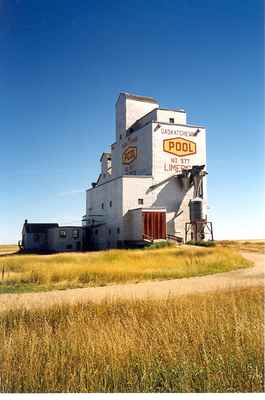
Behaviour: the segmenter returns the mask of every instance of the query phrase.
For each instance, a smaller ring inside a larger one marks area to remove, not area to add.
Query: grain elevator
[[[86,237],[87,247],[94,249],[117,248],[136,246],[156,240],[170,239],[179,242],[186,242],[190,240],[205,240],[212,239],[212,227],[207,218],[207,208],[206,131],[204,127],[187,123],[187,115],[183,109],[171,109],[161,108],[156,100],[150,97],[140,96],[127,93],[120,93],[116,103],[116,139],[107,151],[102,153],[100,160],[101,166],[101,171],[98,178],[86,192],[86,214],[83,218],[83,225],[86,231]]]

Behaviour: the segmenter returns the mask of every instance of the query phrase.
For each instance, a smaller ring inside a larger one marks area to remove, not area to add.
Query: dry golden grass
[[[15,244],[6,244],[4,245],[0,245],[0,254],[10,253],[14,253],[18,251],[19,249],[19,247]]]
[[[244,251],[249,251],[253,252],[264,253],[265,251],[265,240],[221,240],[223,241],[218,241],[216,242],[217,246],[219,246],[223,248],[230,248],[235,250]]]
[[[263,392],[263,289],[252,288],[207,294],[180,297],[157,301],[128,301],[109,303],[54,307],[45,311],[11,311],[0,315],[0,392]]]
[[[251,263],[243,258],[236,252],[230,249],[216,248],[203,248],[183,246],[178,248],[170,247],[159,249],[137,250],[114,250],[98,252],[80,253],[64,253],[52,255],[16,255],[0,257],[0,266],[1,273],[0,282],[0,292],[43,290],[72,288],[76,287],[99,286],[116,283],[135,282],[156,279],[168,279],[197,276],[220,272],[228,271],[239,268],[249,267]]]

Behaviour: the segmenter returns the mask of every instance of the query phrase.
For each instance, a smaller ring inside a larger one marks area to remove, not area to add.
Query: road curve
[[[72,304],[91,301],[98,303],[105,299],[114,300],[118,298],[123,299],[142,299],[146,298],[159,299],[173,296],[196,293],[200,293],[218,290],[233,288],[256,286],[264,286],[264,254],[245,252],[240,253],[246,258],[254,262],[254,267],[199,277],[186,278],[158,281],[151,281],[134,284],[123,284],[107,286],[103,287],[57,290],[46,292],[15,294],[4,294],[0,295],[0,312],[12,309],[23,308],[29,309],[38,308],[45,308],[57,304]]]

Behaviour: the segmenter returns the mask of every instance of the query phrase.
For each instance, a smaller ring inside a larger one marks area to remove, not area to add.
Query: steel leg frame
[[[211,239],[209,240],[213,241],[214,240],[213,235],[213,231],[212,222],[206,221],[196,221],[194,222],[189,222],[185,223],[185,243],[187,243],[188,235],[188,233],[192,231],[193,229],[191,228],[194,228],[195,234],[195,241],[198,242],[198,236],[200,233],[204,233],[205,228],[210,234]]]

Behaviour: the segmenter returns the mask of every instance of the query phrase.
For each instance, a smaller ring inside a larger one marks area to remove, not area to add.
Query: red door
[[[164,212],[157,212],[153,211],[155,212],[142,212],[143,216],[144,236],[148,239],[166,239],[166,213]]]

